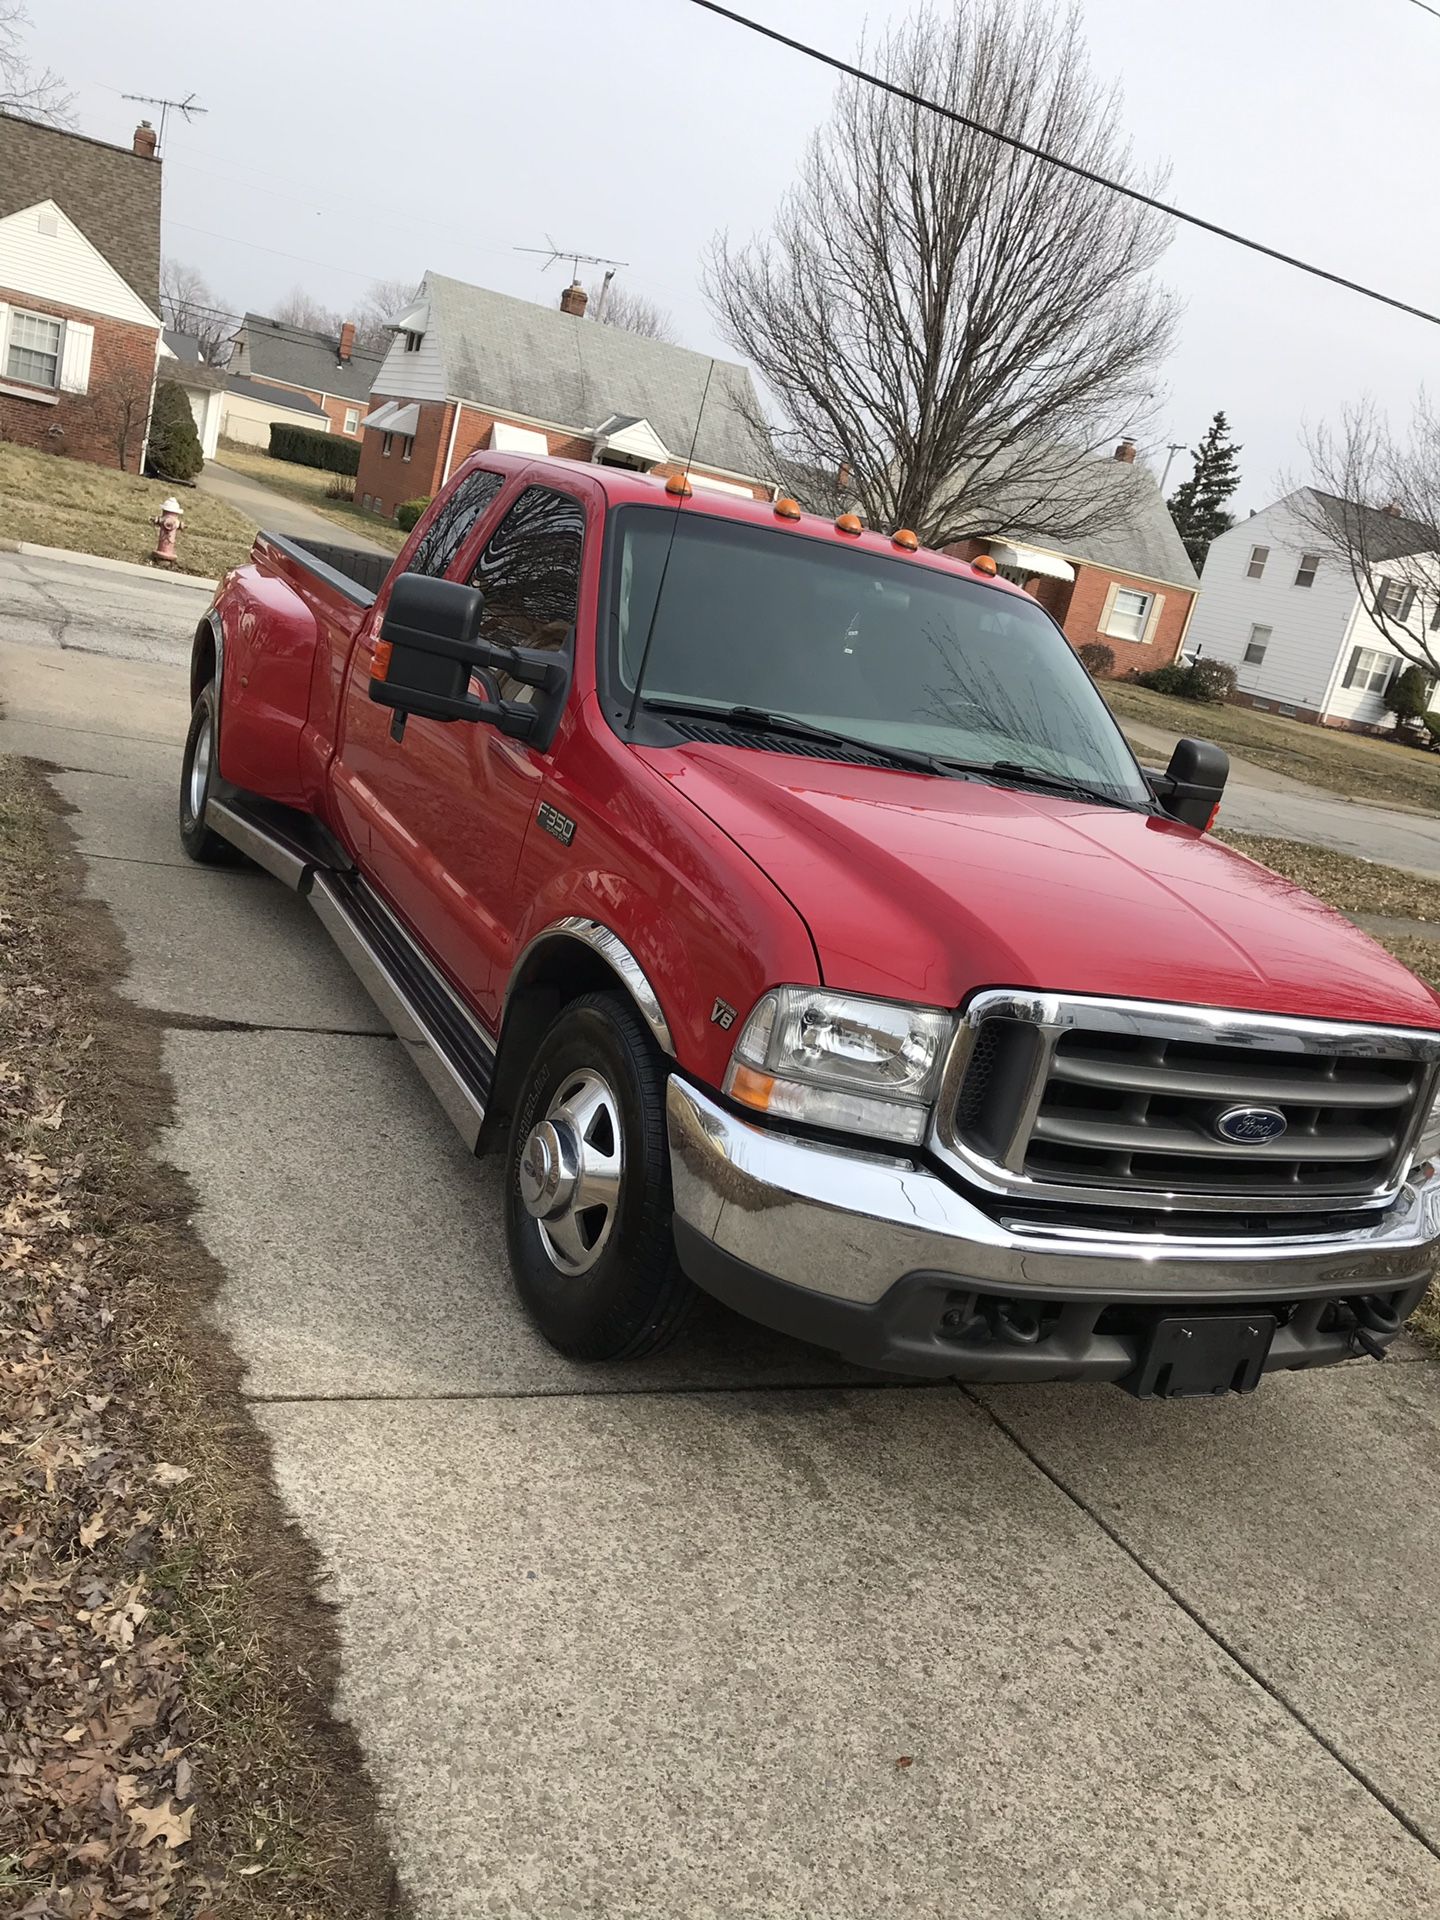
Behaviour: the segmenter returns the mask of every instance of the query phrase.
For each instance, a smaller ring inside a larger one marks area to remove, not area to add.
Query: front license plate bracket
[[[1278,1323],[1274,1314],[1226,1314],[1192,1318],[1166,1317],[1156,1322],[1143,1344],[1136,1368],[1119,1383],[1137,1397],[1213,1397],[1252,1392],[1259,1383]]]

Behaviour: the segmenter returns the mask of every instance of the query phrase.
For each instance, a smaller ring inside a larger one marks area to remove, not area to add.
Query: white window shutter
[[[1118,582],[1112,581],[1108,589],[1098,624],[1098,631],[1102,634],[1108,634],[1110,622],[1117,595],[1120,590]]]
[[[91,324],[67,320],[64,330],[59,385],[63,392],[82,394],[88,391],[94,330]]]
[[[1160,618],[1164,610],[1166,596],[1158,594],[1153,596],[1142,638],[1147,643],[1152,643],[1158,631]]]
[[[0,379],[6,377],[8,334],[9,308],[6,303],[0,301]]]

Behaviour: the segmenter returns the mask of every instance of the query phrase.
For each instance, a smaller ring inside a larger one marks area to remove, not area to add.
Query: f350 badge
[[[543,802],[539,805],[537,817],[541,828],[568,847],[572,842],[576,829],[575,821],[562,813],[548,802]]]

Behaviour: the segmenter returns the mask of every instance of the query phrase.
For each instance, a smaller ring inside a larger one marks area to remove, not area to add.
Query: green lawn
[[[263,451],[222,442],[217,452],[216,462],[252,477],[275,492],[307,506],[351,533],[359,534],[397,554],[409,537],[391,522],[348,502],[326,498],[326,488],[339,477],[329,472],[275,459]]]
[[[1440,756],[1397,744],[1387,739],[1294,721],[1236,706],[1209,706],[1170,697],[1120,681],[1104,681],[1099,688],[1122,725],[1131,720],[1176,733],[1212,740],[1238,757],[1344,795],[1428,813],[1440,812]]]
[[[215,577],[246,560],[257,529],[253,523],[224,503],[187,488],[0,442],[0,539],[24,541],[143,563],[155,546],[154,518],[166,496],[175,492],[184,508],[185,524],[178,541],[179,562],[183,571]]]

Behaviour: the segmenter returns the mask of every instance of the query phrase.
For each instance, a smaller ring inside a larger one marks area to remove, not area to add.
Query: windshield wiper
[[[1129,810],[1137,810],[1137,803],[1068,776],[1034,768],[1012,760],[1001,760],[989,763],[956,761],[943,763],[955,770],[972,772],[1015,784],[1029,785],[1064,793],[1099,804],[1114,806]]]
[[[647,698],[642,701],[643,710],[667,714],[675,714],[730,724],[744,729],[818,740],[863,751],[910,770],[941,775],[962,771],[961,763],[947,761],[939,757],[826,728],[794,716],[745,705],[713,706],[698,702]]]

